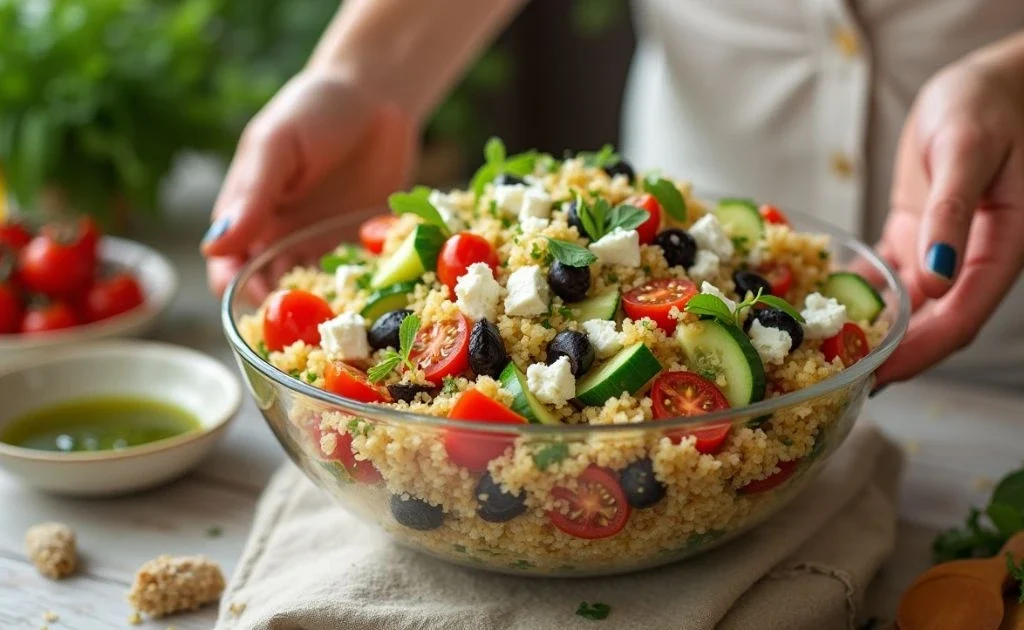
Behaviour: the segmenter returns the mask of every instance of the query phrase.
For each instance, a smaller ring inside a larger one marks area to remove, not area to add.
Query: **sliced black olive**
[[[405,317],[412,314],[412,311],[407,309],[400,309],[386,313],[378,318],[369,329],[368,336],[368,340],[372,348],[377,350],[389,347],[398,349],[400,344],[399,335],[400,326]]]
[[[557,260],[552,263],[548,273],[548,283],[553,292],[567,302],[576,302],[584,299],[591,286],[591,276],[589,267],[575,267],[564,264]]]
[[[388,391],[392,398],[397,401],[411,402],[415,399],[416,395],[422,392],[433,393],[436,388],[431,385],[404,382],[402,383],[392,384],[387,386]]]
[[[489,472],[480,479],[475,489],[475,496],[478,503],[477,514],[483,520],[496,523],[508,521],[524,513],[526,509],[524,494],[513,494],[502,491],[501,487],[493,480]]]
[[[646,458],[635,461],[628,466],[621,472],[620,479],[621,485],[630,506],[641,509],[655,505],[665,496],[666,488],[655,477],[651,460]]]
[[[469,346],[469,365],[476,374],[489,376],[496,379],[500,377],[501,372],[510,361],[499,331],[495,325],[484,318],[476,323],[470,333]]]
[[[493,180],[493,184],[497,186],[502,185],[523,185],[525,184],[524,180],[507,173],[501,173]]]
[[[436,529],[442,525],[444,518],[443,509],[439,506],[435,506],[417,498],[403,498],[399,495],[392,495],[390,503],[391,511],[396,521],[403,526],[416,530],[425,531]]]
[[[603,169],[610,178],[620,174],[625,176],[631,183],[635,178],[635,172],[631,165],[625,160],[620,158],[616,163],[604,167]]]
[[[757,295],[760,289],[762,295],[771,295],[771,285],[765,278],[753,272],[744,270],[737,270],[733,275],[733,279],[736,286],[736,291],[742,299],[748,292],[752,295]]]
[[[547,364],[552,364],[562,356],[566,356],[570,363],[572,374],[578,377],[586,373],[591,367],[595,360],[595,351],[586,334],[576,331],[562,331],[556,335],[549,344],[547,350]]]
[[[696,242],[690,234],[680,229],[667,229],[658,234],[654,240],[654,244],[660,247],[669,266],[681,266],[687,269],[694,264],[697,250]]]
[[[802,343],[804,335],[801,325],[792,317],[783,311],[775,308],[755,308],[744,323],[744,330],[748,332],[754,320],[759,321],[762,326],[782,330],[788,333],[792,340],[791,351],[799,347]]]

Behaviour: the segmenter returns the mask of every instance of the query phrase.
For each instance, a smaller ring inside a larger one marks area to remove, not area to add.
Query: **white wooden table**
[[[261,488],[285,456],[252,403],[248,400],[215,455],[194,474],[161,489],[114,500],[69,500],[37,494],[0,471],[0,629],[41,628],[45,610],[61,616],[50,628],[127,628],[130,609],[124,598],[136,567],[160,553],[186,554],[203,553],[213,558],[230,574],[243,547]],[[867,413],[907,447],[908,460],[903,484],[900,550],[869,593],[869,610],[883,618],[890,615],[901,589],[928,564],[929,548],[936,529],[960,523],[971,505],[984,505],[992,481],[1021,463],[1024,392],[1014,394],[961,388],[923,381],[891,388],[869,404]],[[219,327],[218,303],[206,293],[202,264],[195,247],[202,229],[198,219],[172,225],[155,241],[175,259],[183,279],[182,294],[155,338],[200,349],[230,363],[230,356]],[[69,523],[77,530],[83,566],[74,577],[56,583],[40,577],[24,557],[23,537],[26,527],[47,519]],[[212,608],[162,621],[146,621],[141,628],[203,629],[212,627],[216,611]]]

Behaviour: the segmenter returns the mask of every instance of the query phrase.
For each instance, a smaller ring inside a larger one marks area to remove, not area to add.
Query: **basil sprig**
[[[573,267],[586,267],[597,260],[597,256],[587,249],[570,242],[560,240],[546,237],[548,242],[548,250],[555,259],[565,265]]]
[[[650,213],[646,210],[627,204],[623,204],[612,208],[605,199],[599,198],[589,204],[579,194],[576,201],[576,210],[584,229],[592,240],[596,241],[617,228],[624,230],[636,229],[650,218]]]
[[[684,310],[699,316],[711,317],[726,325],[741,327],[742,311],[750,308],[759,303],[782,311],[800,323],[806,322],[801,314],[785,300],[771,295],[765,295],[759,290],[756,295],[737,304],[732,312],[722,299],[714,295],[703,293],[696,295],[687,302]]]
[[[428,223],[436,226],[446,235],[450,232],[442,216],[429,200],[431,189],[424,186],[415,186],[412,191],[395,193],[388,197],[388,204],[394,213],[399,215],[408,213],[417,215]]]
[[[500,138],[492,137],[486,143],[484,149],[485,162],[476,172],[471,180],[470,186],[474,193],[475,197],[479,198],[487,184],[494,180],[499,174],[506,173],[520,178],[534,172],[535,165],[541,154],[533,150],[511,156],[507,155],[506,147]]]
[[[645,191],[655,197],[661,207],[671,216],[678,221],[686,222],[688,213],[685,201],[675,184],[668,180],[655,175],[649,175],[643,181],[643,186]]]

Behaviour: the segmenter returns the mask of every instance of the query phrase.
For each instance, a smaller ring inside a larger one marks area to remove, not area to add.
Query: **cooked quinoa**
[[[26,531],[25,540],[28,556],[31,561],[42,575],[52,579],[59,579],[73,573],[77,566],[77,556],[76,537],[74,531],[67,525],[55,522],[46,522],[32,526]]]
[[[128,595],[129,602],[135,610],[153,617],[160,617],[197,609],[218,599],[225,588],[225,581],[219,565],[203,556],[176,556],[162,555],[143,564],[137,572]]]
[[[529,173],[484,184],[479,191],[423,192],[416,206],[430,205],[439,216],[407,211],[391,223],[375,254],[343,244],[321,268],[296,268],[280,280],[281,291],[239,325],[243,338],[276,368],[309,385],[402,411],[457,420],[491,413],[508,421],[565,425],[565,434],[453,437],[453,431],[350,415],[299,402],[290,408],[288,432],[321,465],[307,470],[358,510],[371,513],[399,538],[442,557],[499,569],[565,574],[606,570],[611,557],[621,565],[646,566],[686,554],[728,537],[766,516],[784,493],[796,492],[800,475],[849,430],[851,399],[865,394],[861,383],[760,418],[744,417],[741,406],[806,388],[836,375],[882,341],[888,326],[876,315],[884,306],[873,289],[834,289],[828,236],[796,232],[786,223],[767,223],[747,200],[705,204],[684,181],[636,177],[590,154],[560,161],[540,156]],[[399,259],[409,253],[418,235],[435,230],[445,238],[439,262],[431,260],[412,278],[402,275],[402,295],[385,314],[374,310]],[[312,294],[327,320],[312,334],[283,335],[277,322],[288,291]],[[710,433],[660,430],[656,420],[736,407],[736,420]],[[493,256],[491,271],[447,265],[445,251],[468,232],[475,239],[478,264]],[[409,313],[416,318],[415,345],[380,344],[382,338],[397,339]],[[621,425],[611,432],[581,431],[582,425]],[[480,345],[488,329],[504,348]],[[507,211],[522,196],[519,217]],[[728,351],[707,340],[724,338]],[[468,364],[449,357],[468,352]]]

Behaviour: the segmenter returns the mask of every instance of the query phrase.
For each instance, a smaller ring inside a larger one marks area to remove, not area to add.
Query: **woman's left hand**
[[[1020,275],[1024,262],[1024,97],[1021,87],[986,63],[968,59],[942,70],[921,90],[905,124],[900,141],[893,181],[892,203],[878,251],[893,265],[908,289],[914,311],[906,338],[878,373],[878,385],[910,378],[968,345]]]

